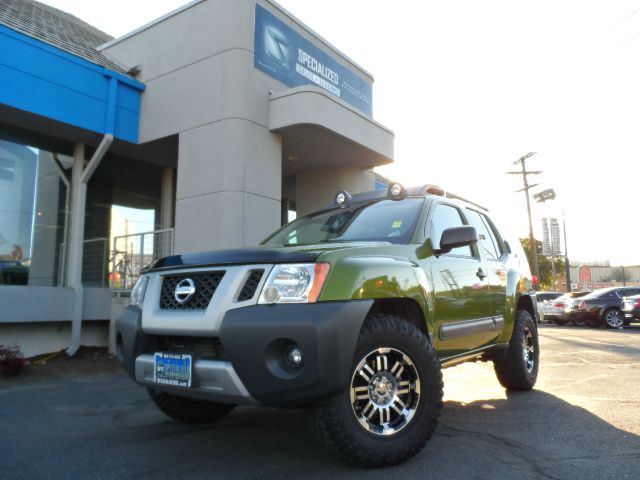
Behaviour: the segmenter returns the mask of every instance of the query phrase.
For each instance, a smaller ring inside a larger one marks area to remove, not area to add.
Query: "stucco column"
[[[280,225],[281,175],[281,138],[258,124],[242,119],[227,119],[180,133],[177,175],[175,226],[175,253],[182,253],[222,248],[234,248],[257,244]]]

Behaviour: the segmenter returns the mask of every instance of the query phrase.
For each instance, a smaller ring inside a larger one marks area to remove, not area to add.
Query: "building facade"
[[[69,14],[31,0],[0,0],[0,46],[5,53],[0,60],[0,321],[0,344],[17,343],[28,356],[66,348],[71,355],[81,345],[105,345],[110,321],[127,301],[117,295],[126,291],[140,266],[164,254],[257,244],[291,216],[307,213],[329,202],[337,190],[356,192],[374,189],[377,181],[371,168],[393,161],[393,132],[373,120],[372,76],[271,0],[197,0],[116,40]],[[126,235],[132,230],[118,218],[123,208],[147,212],[149,235]]]

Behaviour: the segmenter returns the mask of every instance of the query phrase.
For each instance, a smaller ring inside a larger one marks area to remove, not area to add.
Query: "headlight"
[[[141,275],[135,284],[131,292],[130,301],[130,305],[141,305],[143,301],[148,281],[148,275]]]
[[[317,300],[330,269],[330,264],[326,263],[316,263],[314,264],[287,264],[275,265],[270,274],[262,290],[258,303],[262,304],[285,303],[315,303]]]

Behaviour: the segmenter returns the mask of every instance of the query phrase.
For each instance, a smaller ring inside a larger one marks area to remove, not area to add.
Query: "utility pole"
[[[529,152],[529,153],[521,157],[512,164],[513,165],[521,164],[521,171],[515,171],[507,172],[508,174],[517,175],[522,175],[523,179],[524,188],[517,191],[524,191],[526,199],[528,217],[529,229],[530,247],[532,259],[533,274],[539,279],[539,272],[536,243],[533,232],[529,193],[529,189],[538,186],[538,184],[529,185],[527,175],[536,175],[542,173],[542,171],[526,171],[526,160],[538,152]]]

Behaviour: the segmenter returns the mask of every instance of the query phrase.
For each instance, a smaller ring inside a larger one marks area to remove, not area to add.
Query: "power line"
[[[624,23],[638,12],[640,11],[640,7],[636,9],[631,13],[611,28],[607,33],[610,33]]]

